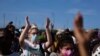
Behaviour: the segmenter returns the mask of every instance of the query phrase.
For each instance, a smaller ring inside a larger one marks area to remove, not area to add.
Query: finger
[[[83,28],[83,18],[80,12],[78,12],[75,18],[75,19],[74,23],[76,27]]]
[[[50,20],[48,16],[47,19],[47,23],[50,23]]]
[[[86,36],[84,36],[83,23],[83,18],[80,12],[79,11],[75,17],[74,22],[74,33],[76,37],[76,38],[80,43],[84,43],[85,42],[85,38],[84,37]]]
[[[50,24],[50,20],[49,17],[47,17],[46,22],[46,28],[48,28]]]
[[[28,18],[30,17],[26,16],[26,20],[28,20]]]
[[[29,17],[27,15],[26,20],[26,26],[30,26]]]
[[[46,18],[49,19],[49,17]]]
[[[26,18],[26,22],[30,21],[28,20],[29,18],[27,15]]]

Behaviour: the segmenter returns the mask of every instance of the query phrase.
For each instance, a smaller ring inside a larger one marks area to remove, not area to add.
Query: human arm
[[[45,44],[45,48],[43,49],[48,49],[52,43],[52,39],[49,27],[50,23],[50,19],[48,18],[47,17],[46,24],[46,29],[47,41]]]
[[[24,42],[24,40],[30,28],[30,23],[28,19],[28,15],[25,20],[26,24],[26,25],[19,38],[19,43],[21,47],[23,46]]]
[[[84,33],[83,24],[83,18],[81,14],[79,13],[78,13],[75,18],[74,23],[74,33],[78,43],[78,48],[80,56],[88,56],[88,53],[86,49],[86,45],[85,47],[87,41],[86,41]]]

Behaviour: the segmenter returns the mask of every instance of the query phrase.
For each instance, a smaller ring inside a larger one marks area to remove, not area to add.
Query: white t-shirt
[[[37,44],[35,45],[28,40],[25,39],[24,42],[24,46],[22,48],[23,52],[21,56],[42,56],[43,55],[40,49],[40,44]],[[44,48],[44,44],[42,44],[43,49]]]

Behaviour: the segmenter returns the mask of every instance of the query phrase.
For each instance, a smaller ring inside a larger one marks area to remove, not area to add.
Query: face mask
[[[72,50],[65,50],[65,49],[61,51],[64,56],[72,56],[73,52]]]
[[[31,41],[34,42],[35,42],[37,35],[32,35]]]

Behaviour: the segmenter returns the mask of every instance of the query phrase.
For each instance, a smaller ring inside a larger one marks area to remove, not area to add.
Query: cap
[[[64,32],[64,30],[60,29],[59,28],[56,34],[57,35],[58,35]]]
[[[36,24],[32,24],[31,26],[31,30],[33,28],[38,28]]]

